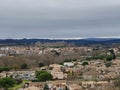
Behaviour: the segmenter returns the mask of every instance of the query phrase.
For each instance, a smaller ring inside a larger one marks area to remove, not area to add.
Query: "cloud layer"
[[[0,0],[0,38],[69,38],[90,37],[116,37],[120,36],[120,9],[119,11],[120,5],[120,0]]]

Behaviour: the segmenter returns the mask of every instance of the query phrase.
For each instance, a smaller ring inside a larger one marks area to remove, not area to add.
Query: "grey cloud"
[[[119,30],[120,28],[120,10],[119,12],[120,5],[120,1],[118,0],[68,0],[1,0],[0,3],[0,29],[1,33],[0,34],[0,38],[22,38],[26,37],[31,38],[65,38],[86,37],[91,37],[110,36],[119,36],[120,32]]]

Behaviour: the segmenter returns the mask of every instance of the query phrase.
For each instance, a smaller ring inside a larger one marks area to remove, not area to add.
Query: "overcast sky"
[[[120,0],[0,0],[0,38],[76,38],[91,37],[89,38],[98,37],[120,37]]]

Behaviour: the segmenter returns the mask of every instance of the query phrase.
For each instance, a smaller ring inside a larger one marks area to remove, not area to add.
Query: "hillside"
[[[119,44],[120,43],[120,39],[118,38],[119,39],[107,38],[108,39],[104,38],[88,38],[84,39],[66,39],[68,40],[62,39],[51,39],[53,40],[49,39],[0,39],[0,45],[24,45],[35,44],[37,42],[46,43],[59,42],[63,42],[63,41],[68,43],[72,43],[78,46],[85,45],[86,46],[96,44],[103,44],[101,45],[110,44],[116,43]]]

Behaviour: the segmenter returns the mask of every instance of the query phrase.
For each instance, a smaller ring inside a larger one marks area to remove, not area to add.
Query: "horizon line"
[[[22,39],[43,39],[56,40],[72,40],[73,38],[73,40],[86,39],[96,39],[94,38],[103,39],[120,39],[120,36],[111,36],[105,37],[107,36],[103,36],[99,37],[82,37],[68,38],[27,38],[29,37],[23,38],[0,38],[1,40],[12,39],[19,39],[17,40]]]

